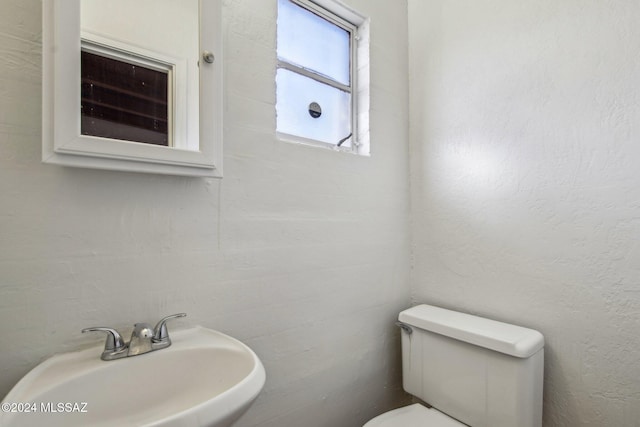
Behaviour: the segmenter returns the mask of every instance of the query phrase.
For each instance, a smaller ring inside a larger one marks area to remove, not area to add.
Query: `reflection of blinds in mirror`
[[[161,71],[98,55],[90,52],[82,51],[81,60],[81,134],[87,135],[159,145],[169,146],[168,99],[168,73]]]

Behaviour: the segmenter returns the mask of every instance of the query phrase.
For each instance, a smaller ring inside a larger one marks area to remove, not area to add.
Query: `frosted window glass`
[[[319,82],[312,79],[284,69],[278,69],[276,78],[277,90],[277,100],[276,104],[277,116],[277,128],[279,132],[316,140],[332,144],[336,144],[351,133],[351,95],[341,90]],[[313,102],[317,102],[323,111],[319,118],[313,118],[309,113],[309,105]]]
[[[342,28],[287,0],[279,0],[277,27],[277,50],[279,59],[319,73],[346,85],[350,85],[350,33]]]

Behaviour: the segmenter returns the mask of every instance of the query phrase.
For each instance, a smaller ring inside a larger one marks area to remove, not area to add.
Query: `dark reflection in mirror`
[[[169,138],[168,75],[166,71],[156,70],[139,65],[103,56],[82,50],[81,61],[81,134],[158,145],[170,146]]]

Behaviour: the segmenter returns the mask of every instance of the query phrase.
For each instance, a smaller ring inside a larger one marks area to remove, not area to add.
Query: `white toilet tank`
[[[399,313],[399,318],[402,328],[403,385],[405,390],[437,409],[460,421],[473,427],[540,427],[542,423],[542,394],[543,388],[544,338],[538,331],[427,305],[419,305]]]

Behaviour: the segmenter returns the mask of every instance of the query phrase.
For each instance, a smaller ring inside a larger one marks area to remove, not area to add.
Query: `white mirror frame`
[[[199,128],[199,150],[195,151],[84,135],[80,134],[80,93],[81,87],[80,64],[81,41],[80,14],[80,0],[48,0],[43,2],[43,106],[42,123],[43,139],[42,162],[77,167],[190,176],[222,177],[223,99],[223,81],[221,0],[200,1],[200,51],[210,51],[216,56],[212,64],[200,59]]]

